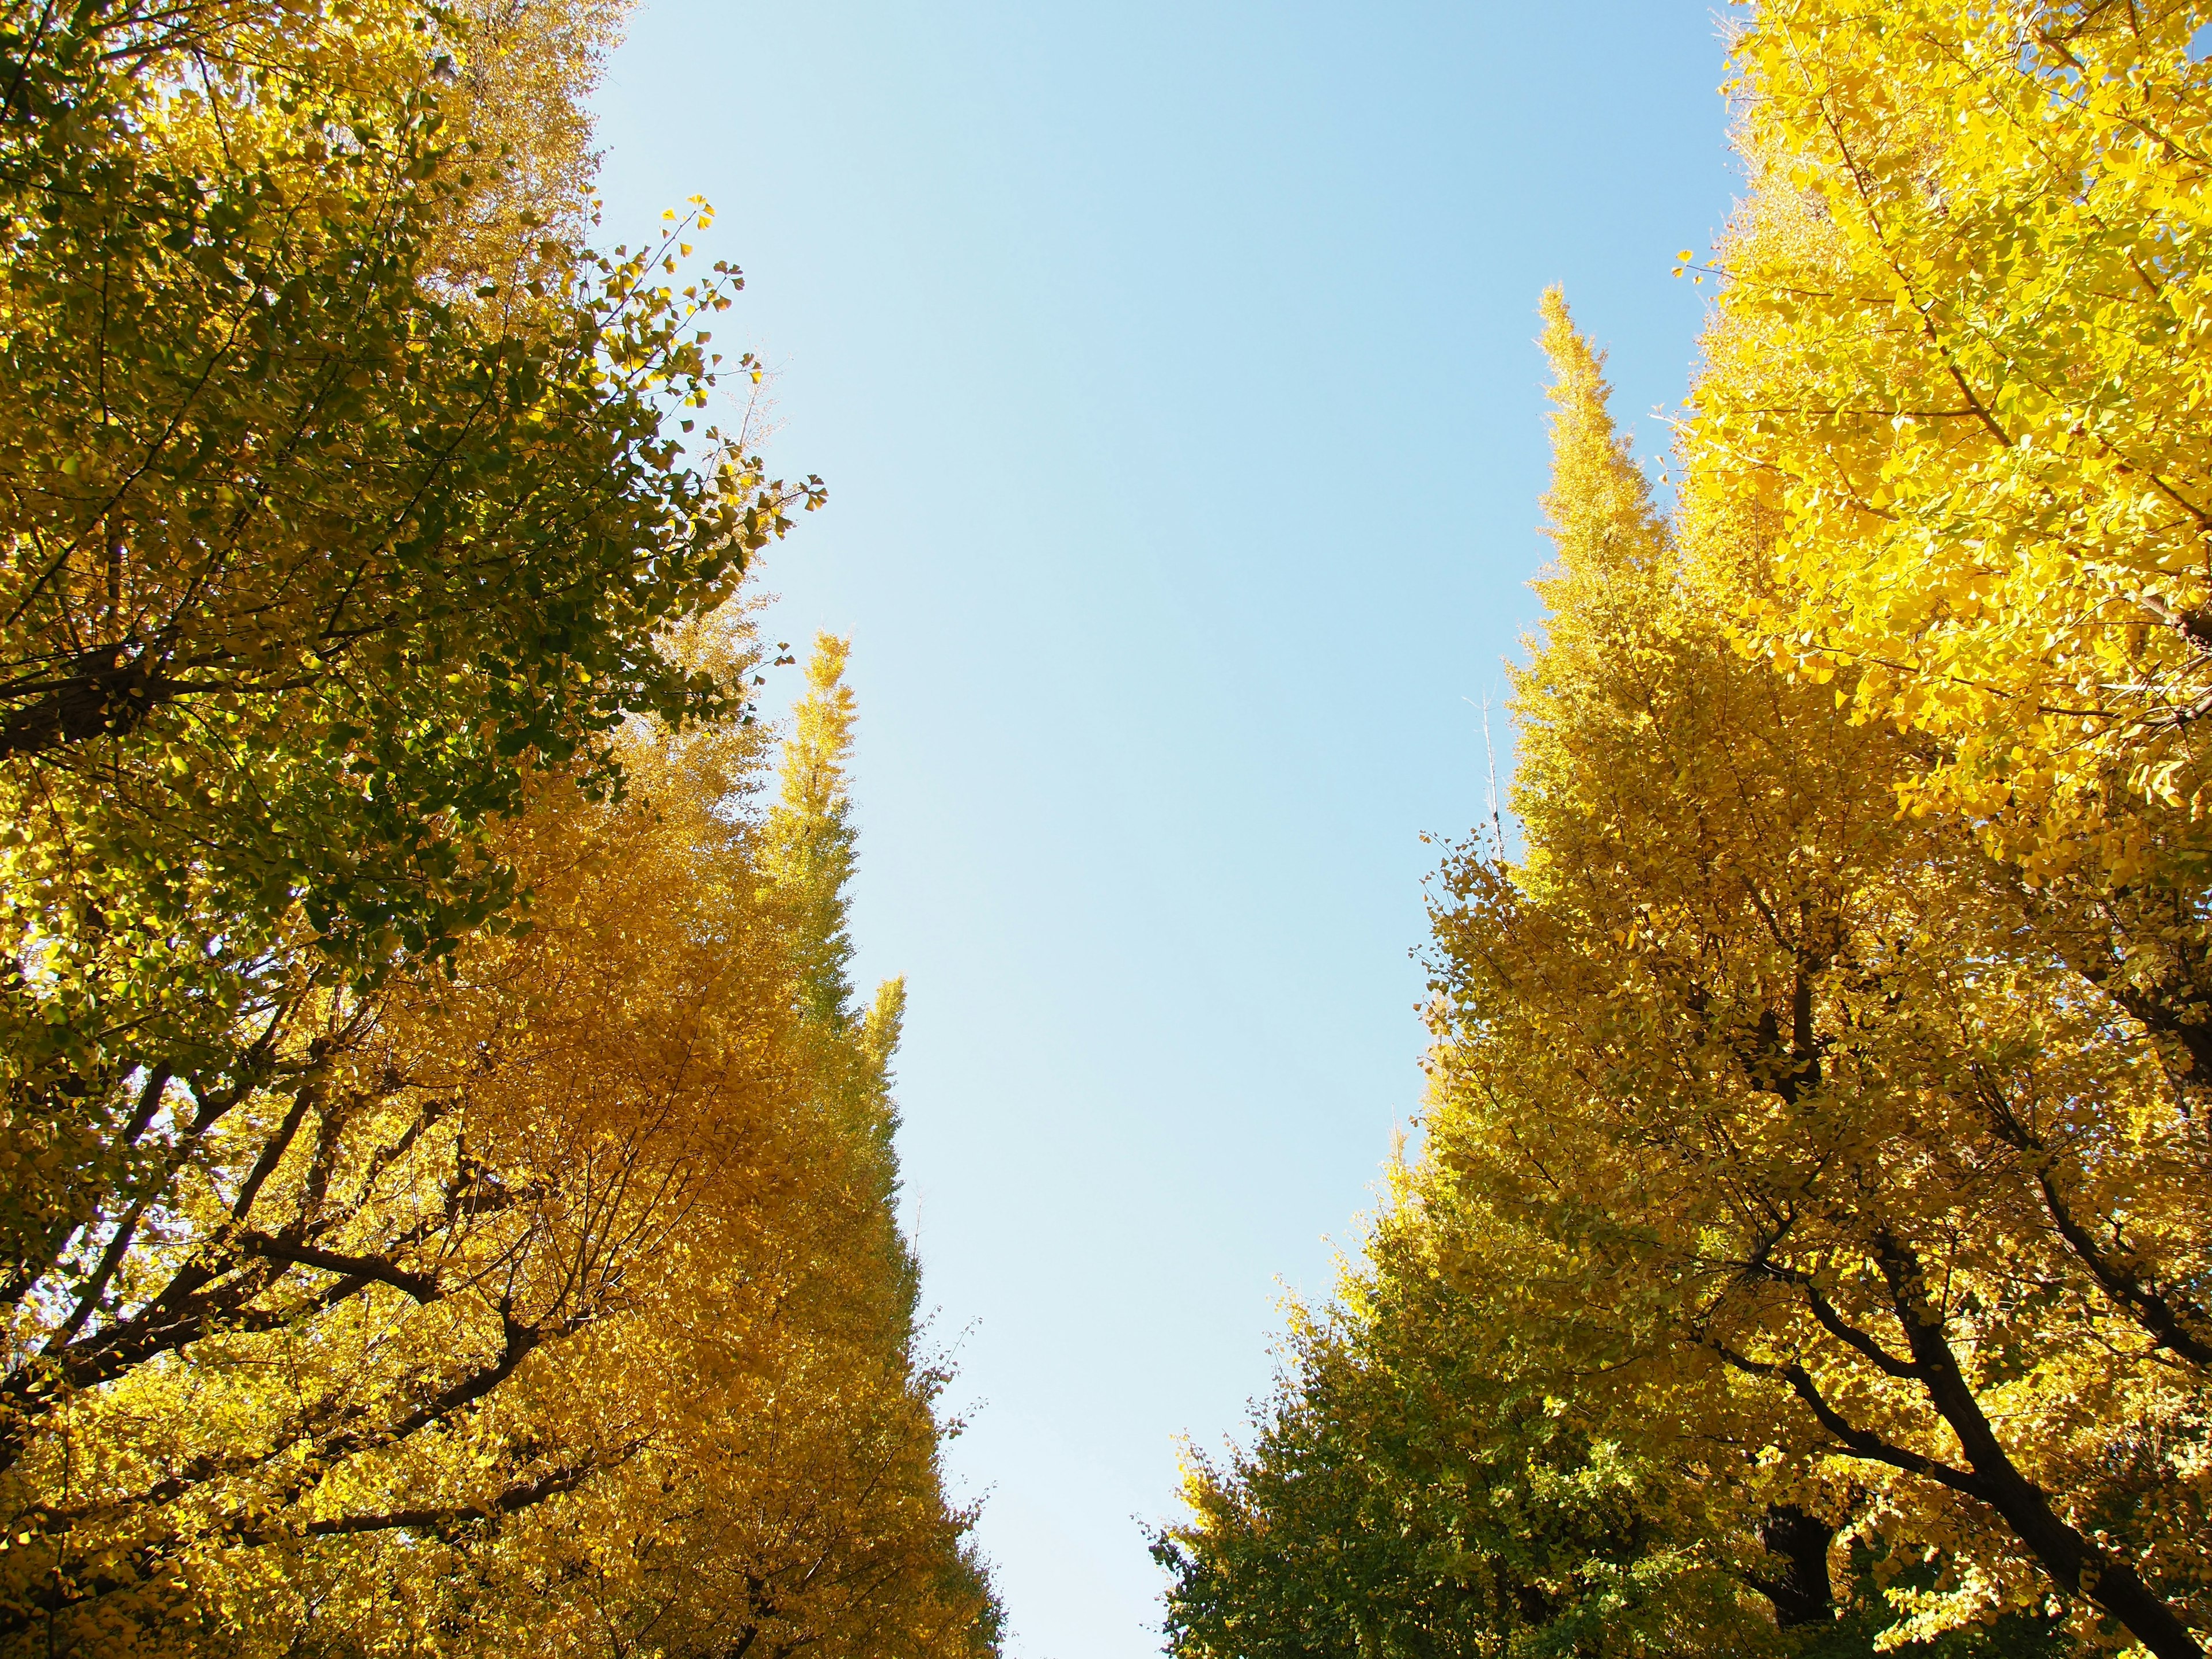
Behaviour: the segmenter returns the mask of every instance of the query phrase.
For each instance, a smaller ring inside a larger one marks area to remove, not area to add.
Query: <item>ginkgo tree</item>
[[[1352,1285],[1345,1339],[1310,1350],[1253,1460],[1194,1486],[1196,1520],[1176,1536],[1186,1654],[1223,1655],[1298,1606],[1383,1651],[1733,1652],[1936,1641],[2198,1654],[2212,1622],[2205,1313],[2212,1150],[2187,1062],[2106,975],[2083,969],[2085,887],[2054,889],[1951,812],[1899,811],[1897,786],[1926,760],[1924,733],[1855,716],[1848,677],[1783,673],[1743,648],[1745,596],[1773,593],[1778,509],[1716,490],[1663,520],[1608,415],[1600,362],[1554,294],[1545,302],[1557,405],[1546,629],[1515,682],[1520,854],[1478,842],[1449,857],[1434,894],[1432,1090],[1422,1161]],[[1613,1534],[1577,1528],[1611,1480]],[[1534,1595],[1498,1600],[1542,1540]],[[1521,1497],[1550,1466],[1553,1500],[1529,1515]],[[1749,1626],[1728,1577],[1771,1603]],[[1379,1573],[1332,1537],[1372,1535]],[[1371,1310],[1438,1309],[1411,1331]],[[1456,1633],[1421,1626],[1458,1607]]]
[[[0,991],[7,1124],[1,1134],[0,1279],[20,1297],[120,1168],[164,1079],[195,1071],[248,1086],[261,1049],[239,1040],[311,958],[322,981],[368,983],[398,961],[430,957],[511,908],[518,889],[484,833],[546,769],[572,769],[589,791],[619,785],[611,732],[636,710],[675,720],[731,713],[728,690],[681,668],[656,642],[665,628],[712,606],[813,485],[787,491],[711,429],[683,444],[715,374],[703,320],[728,304],[734,271],[674,287],[683,224],[642,251],[599,257],[557,222],[521,241],[512,149],[496,147],[497,75],[463,76],[475,39],[460,14],[408,3],[18,0],[0,14],[0,361],[12,389],[0,436],[0,916],[10,969]]]
[[[817,965],[842,932],[845,865],[813,881],[777,852],[840,837],[852,708],[828,641],[783,762],[783,807],[758,812],[765,729],[732,721],[675,732],[648,720],[622,739],[630,793],[597,803],[562,780],[501,832],[501,851],[537,894],[531,931],[472,939],[442,972],[307,1000],[271,1033],[272,1080],[231,1097],[173,1079],[148,1136],[160,1173],[64,1261],[11,1327],[0,1476],[11,1542],[0,1555],[0,1638],[68,1652],[418,1652],[434,1631],[440,1651],[560,1650],[564,1643],[672,1656],[721,1654],[748,1630],[760,1654],[967,1655],[989,1650],[996,1613],[937,1470],[936,1373],[917,1351],[914,1267],[893,1222],[888,1065],[897,1037],[895,984],[865,1013],[848,993],[824,1004]],[[747,626],[696,629],[688,660],[740,676],[757,659]]]
[[[820,488],[785,488],[702,417],[716,372],[705,323],[738,284],[733,270],[678,286],[702,206],[640,252],[592,252],[585,93],[621,8],[595,0],[508,0],[454,8],[367,0],[28,1],[0,8],[0,340],[19,394],[0,421],[0,900],[9,929],[0,1020],[0,1653],[972,1655],[995,1649],[997,1604],[939,1469],[940,1370],[923,1346],[914,1262],[896,1227],[890,1071],[903,995],[895,981],[864,1008],[846,982],[851,708],[839,641],[821,644],[772,811],[748,562]]]
[[[1518,674],[1522,852],[1458,848],[1435,902],[1433,1095],[1410,1195],[1354,1279],[1346,1349],[1371,1380],[1368,1423],[1329,1419],[1330,1437],[1290,1433],[1346,1396],[1314,1360],[1253,1462],[1196,1487],[1198,1519],[1184,1533],[1194,1612],[1281,1613],[1270,1570],[1231,1576],[1255,1517],[1281,1521],[1280,1563],[1328,1562],[1270,1495],[1309,1475],[1310,1446],[1360,1448],[1355,1490],[1391,1492],[1431,1530],[1466,1506],[1407,1486],[1373,1426],[1415,1410],[1454,1344],[1493,1343],[1486,1379],[1538,1378],[1547,1410],[1697,1505],[1667,1535],[1771,1584],[1746,1547],[1826,1569],[1838,1607],[1885,1602],[1884,1646],[1978,1640],[2197,1656],[2212,1632],[2206,1365],[2212,1361],[2212,933],[2208,933],[2204,720],[2211,703],[2202,244],[2209,64],[2200,6],[2130,0],[1771,0],[1746,12],[1733,42],[1738,142],[1750,190],[1711,262],[1721,279],[1681,434],[1682,490],[1670,523],[1613,430],[1597,362],[1554,299],[1556,572],[1540,585],[1550,617]],[[1469,1333],[1426,1339],[1407,1366],[1360,1310],[1418,1271]],[[1388,1588],[1332,1581],[1364,1643],[1388,1629]],[[1464,1412],[1453,1431],[1462,1468],[1499,1444],[1498,1424]],[[1462,1646],[1504,1651],[1529,1637],[1513,1615],[1489,1619]],[[1849,1616],[1774,1627],[1821,1652],[1846,1638]],[[1188,1651],[1235,1650],[1190,1624]]]
[[[2208,1148],[2142,1026],[2051,945],[2034,892],[1948,818],[1898,814],[1892,787],[1911,741],[1888,725],[1852,725],[1825,684],[1792,684],[1729,648],[1728,621],[1765,525],[1686,515],[1678,540],[1656,517],[1603,410],[1596,365],[1554,302],[1547,342],[1560,374],[1553,515],[1561,550],[1545,646],[1517,682],[1525,860],[1509,874],[1477,858],[1451,864],[1439,913],[1438,1152],[1487,1209],[1528,1227],[1547,1267],[1524,1279],[1529,1316],[1593,1325],[1594,1364],[1644,1352],[1773,1418],[1780,1470],[1850,1480],[1880,1501],[1850,1518],[1953,1552],[1960,1606],[2030,1606],[2057,1585],[2091,1626],[2102,1617],[2157,1654],[2194,1654],[2200,1600],[2202,1346],[2180,1310],[2203,1274]],[[1835,1498],[1784,1485],[1780,1494],[1822,1512]]]

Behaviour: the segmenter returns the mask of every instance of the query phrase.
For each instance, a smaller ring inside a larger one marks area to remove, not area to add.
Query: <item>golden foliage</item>
[[[645,252],[591,253],[585,89],[622,9],[601,0],[492,0],[456,10],[393,0],[100,0],[65,7],[0,5],[11,75],[0,91],[1,344],[16,393],[1,420],[0,836],[0,1654],[972,1655],[995,1648],[997,1607],[938,1473],[939,1372],[917,1350],[915,1265],[896,1227],[890,1079],[902,988],[857,1007],[843,978],[851,705],[834,642],[817,663],[774,814],[763,806],[774,746],[748,702],[760,654],[738,586],[748,554],[785,530],[788,495],[710,429],[696,466],[675,440],[714,383],[702,315],[725,307],[736,272],[676,289],[684,224]]]
[[[1835,682],[1863,714],[1901,721],[1936,740],[1901,776],[1910,799],[1985,820],[1995,842],[2036,872],[2099,863],[2124,877],[2179,848],[2201,864],[2204,747],[2197,732],[2212,702],[2212,430],[2205,423],[2212,282],[2201,254],[2212,181],[2212,65],[2191,55],[2203,9],[2178,0],[2021,6],[2008,0],[1779,0],[1763,6],[1738,46],[1742,134],[1753,190],[1718,255],[1725,276],[1687,444],[1693,495],[1764,504],[1777,518],[1769,584],[1747,619],[1747,642],[1808,679]]]
[[[1946,820],[1897,814],[1890,787],[1910,753],[1893,727],[1850,723],[1825,687],[1778,677],[1728,648],[1741,546],[1719,538],[1671,556],[1603,413],[1595,363],[1554,303],[1547,343],[1560,369],[1553,628],[1516,687],[1524,748],[1517,801],[1529,849],[1517,871],[1463,854],[1449,866],[1437,924],[1443,1001],[1432,1131],[1457,1197],[1508,1230],[1519,1273],[1503,1307],[1572,1344],[1583,1367],[1650,1367],[1662,1381],[1665,1431],[1713,1433],[1751,1454],[1768,1497],[1847,1521],[1893,1551],[1939,1550],[1948,1577],[1919,1603],[1928,1629],[2039,1601],[2057,1583],[2091,1629],[2101,1613],[2159,1653],[2196,1651],[2184,1622],[2203,1617],[2204,1319],[2191,1287],[2202,1282],[2212,1146],[2140,1024],[2054,949],[2050,906]]]
[[[0,1629],[65,1651],[403,1653],[527,1650],[710,1654],[752,1628],[763,1653],[968,1654],[983,1645],[990,1609],[937,1483],[932,1375],[913,1358],[911,1267],[890,1222],[887,1145],[853,1109],[856,1077],[882,1102],[888,1037],[852,1016],[843,1057],[809,1034],[804,903],[763,873],[752,811],[764,745],[757,726],[668,732],[642,725],[625,741],[633,791],[611,805],[552,783],[501,840],[534,896],[528,931],[471,940],[445,973],[405,975],[372,996],[305,990],[264,1030],[265,1081],[222,1095],[189,1077],[150,1081],[146,1188],[79,1241],[58,1278],[77,1298],[27,1298],[9,1333],[8,1548]]]
[[[1544,303],[1556,403],[1547,625],[1515,680],[1522,856],[1472,842],[1448,858],[1432,897],[1432,1083],[1421,1163],[1402,1174],[1335,1321],[1304,1334],[1254,1453],[1194,1474],[1192,1522],[1163,1537],[1176,1650],[1188,1659],[1298,1654],[1315,1631],[1376,1653],[1844,1654],[1940,1641],[1939,1651],[2044,1655],[2128,1648],[2194,1659],[2211,1624],[2212,1170],[2193,997],[2203,928],[2178,883],[2118,888],[2101,866],[2034,879],[1972,817],[1898,809],[1898,781],[1924,777],[1929,734],[1852,705],[1850,671],[1780,673],[1742,649],[1744,593],[1790,593],[1779,508],[1712,487],[1671,526],[1657,513],[1607,409],[1601,365],[1554,292]]]
[[[1885,1647],[1942,1638],[2197,1656],[2212,1622],[2208,1195],[2212,1194],[2203,718],[2212,703],[2203,366],[2206,64],[2196,6],[1991,0],[1773,0],[1738,35],[1740,141],[1753,191],[1720,252],[1723,281],[1684,441],[1685,493],[1673,524],[1657,515],[1606,411],[1600,363],[1551,297],[1546,343],[1557,374],[1550,623],[1516,684],[1523,858],[1470,845],[1448,860],[1437,896],[1431,1137],[1403,1213],[1378,1234],[1375,1282],[1392,1288],[1391,1228],[1419,1233],[1469,1323],[1510,1333],[1494,1375],[1542,1377],[1559,1414],[1702,1510],[1654,1509],[1747,1572],[1801,1519],[1825,1605],[1831,1568],[1886,1591]],[[1832,1644],[1790,1592],[1771,1598],[1784,1635]],[[1489,1444],[1500,1425],[1464,1419],[1459,1433]]]

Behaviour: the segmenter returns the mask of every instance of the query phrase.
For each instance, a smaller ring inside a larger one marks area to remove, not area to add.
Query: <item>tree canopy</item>
[[[1543,306],[1555,404],[1547,624],[1515,678],[1516,848],[1488,832],[1449,851],[1432,891],[1431,1091],[1419,1159],[1401,1173],[1334,1311],[1303,1322],[1252,1449],[1192,1464],[1189,1518],[1162,1534],[1175,1649],[1187,1659],[1263,1653],[2142,1652],[2197,1656],[2212,1625],[2208,1507],[2208,1065],[2197,617],[2212,572],[2196,506],[2201,114],[2208,79],[2188,6],[1773,0],[1748,18],[1734,46],[1749,196],[1713,259],[1722,280],[1680,446],[1681,495],[1662,513],[1608,412],[1601,362],[1554,292]]]
[[[0,346],[15,394],[0,417],[0,1653],[970,1655],[996,1650],[997,1603],[939,1473],[941,1370],[922,1344],[915,1265],[896,1226],[891,1071],[904,993],[894,981],[862,1006],[846,978],[852,706],[842,641],[822,640],[787,745],[754,712],[763,651],[747,565],[822,489],[773,481],[738,432],[704,423],[718,373],[707,324],[742,284],[732,266],[685,278],[702,203],[636,247],[595,252],[585,94],[621,9],[592,1],[21,0],[0,11]]]

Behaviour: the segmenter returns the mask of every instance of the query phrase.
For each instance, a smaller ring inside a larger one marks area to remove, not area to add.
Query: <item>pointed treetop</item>
[[[804,1013],[841,1029],[851,1020],[852,989],[845,972],[853,951],[847,929],[848,901],[846,890],[857,863],[846,769],[857,716],[855,700],[842,679],[850,641],[824,633],[817,635],[807,667],[808,693],[794,708],[793,732],[784,745],[778,800],[764,824],[764,867],[793,908],[799,935]]]

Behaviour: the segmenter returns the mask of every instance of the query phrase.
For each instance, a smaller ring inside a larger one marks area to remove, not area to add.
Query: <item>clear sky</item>
[[[1730,207],[1719,26],[1712,0],[646,0],[601,97],[609,239],[653,230],[661,209],[704,193],[722,213],[702,252],[743,264],[750,289],[719,323],[717,349],[756,349],[774,368],[778,465],[827,478],[832,501],[772,556],[775,638],[851,634],[861,717],[857,930],[863,978],[905,972],[912,1000],[900,1072],[907,1212],[970,1425],[950,1455],[1009,1601],[1018,1659],[1130,1659],[1158,1651],[1158,1584],[1140,1526],[1173,1514],[1176,1436],[1218,1445],[1267,1389],[1285,1291],[1327,1294],[1334,1240],[1353,1243],[1391,1135],[1419,1106],[1423,830],[1462,836],[1484,811],[1481,702],[1532,620],[1545,448],[1535,301],[1556,280],[1612,357],[1619,401],[1648,454],[1665,442],[1650,413],[1683,396],[1705,291],[1668,277],[1676,249],[1705,246]]]

